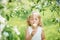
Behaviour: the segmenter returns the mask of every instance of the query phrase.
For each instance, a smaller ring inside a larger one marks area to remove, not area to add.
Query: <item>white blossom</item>
[[[2,4],[6,5],[4,4],[8,3],[8,0],[2,0]]]
[[[1,32],[3,31],[3,30],[6,24],[6,19],[4,18],[0,15],[0,40],[2,36]]]
[[[7,37],[9,36],[8,32],[3,32],[3,34],[6,38]]]
[[[36,7],[36,8],[41,9],[42,9],[42,7],[39,3]]]
[[[18,7],[17,7],[13,10],[16,11],[18,10]]]
[[[60,22],[60,18],[56,18],[57,21]]]
[[[0,32],[2,32],[4,28],[7,23],[5,18],[3,18],[0,14]]]
[[[0,40],[2,36],[1,32],[2,32],[4,28],[7,23],[6,24],[6,19],[4,18],[0,15]]]
[[[2,38],[1,32],[0,34],[0,40],[1,40],[1,36]]]
[[[32,3],[30,4],[31,6],[35,6],[34,2],[30,2]]]
[[[3,18],[0,14],[0,22],[5,23],[5,20],[7,19]]]
[[[20,35],[20,33],[17,28],[17,26],[14,26],[13,30],[14,30],[17,35]]]
[[[44,4],[44,7],[47,6],[48,2],[47,0]]]
[[[52,1],[51,3],[53,4],[55,2]]]

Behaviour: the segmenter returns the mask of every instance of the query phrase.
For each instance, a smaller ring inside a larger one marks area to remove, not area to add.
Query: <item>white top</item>
[[[33,36],[31,40],[41,40],[41,39],[42,27],[38,27],[37,31],[34,36]],[[32,27],[28,27],[28,32],[31,34],[33,30],[32,31]]]

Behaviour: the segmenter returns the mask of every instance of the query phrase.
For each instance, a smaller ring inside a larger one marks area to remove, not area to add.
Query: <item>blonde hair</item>
[[[33,18],[33,15],[30,15],[27,20],[28,26],[31,26],[30,22],[30,18]],[[41,18],[42,17],[38,15],[37,18],[38,16],[39,21],[38,26],[42,26]]]

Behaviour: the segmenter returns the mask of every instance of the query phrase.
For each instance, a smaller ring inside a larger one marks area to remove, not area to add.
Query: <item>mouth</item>
[[[35,23],[33,23],[33,26],[37,26],[37,24]]]

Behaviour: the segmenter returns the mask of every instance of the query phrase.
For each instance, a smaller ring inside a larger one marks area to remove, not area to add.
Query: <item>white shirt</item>
[[[31,40],[41,40],[41,39],[42,27],[38,27],[37,31],[34,35]],[[32,27],[28,27],[28,32],[31,34],[33,30],[32,31]]]

